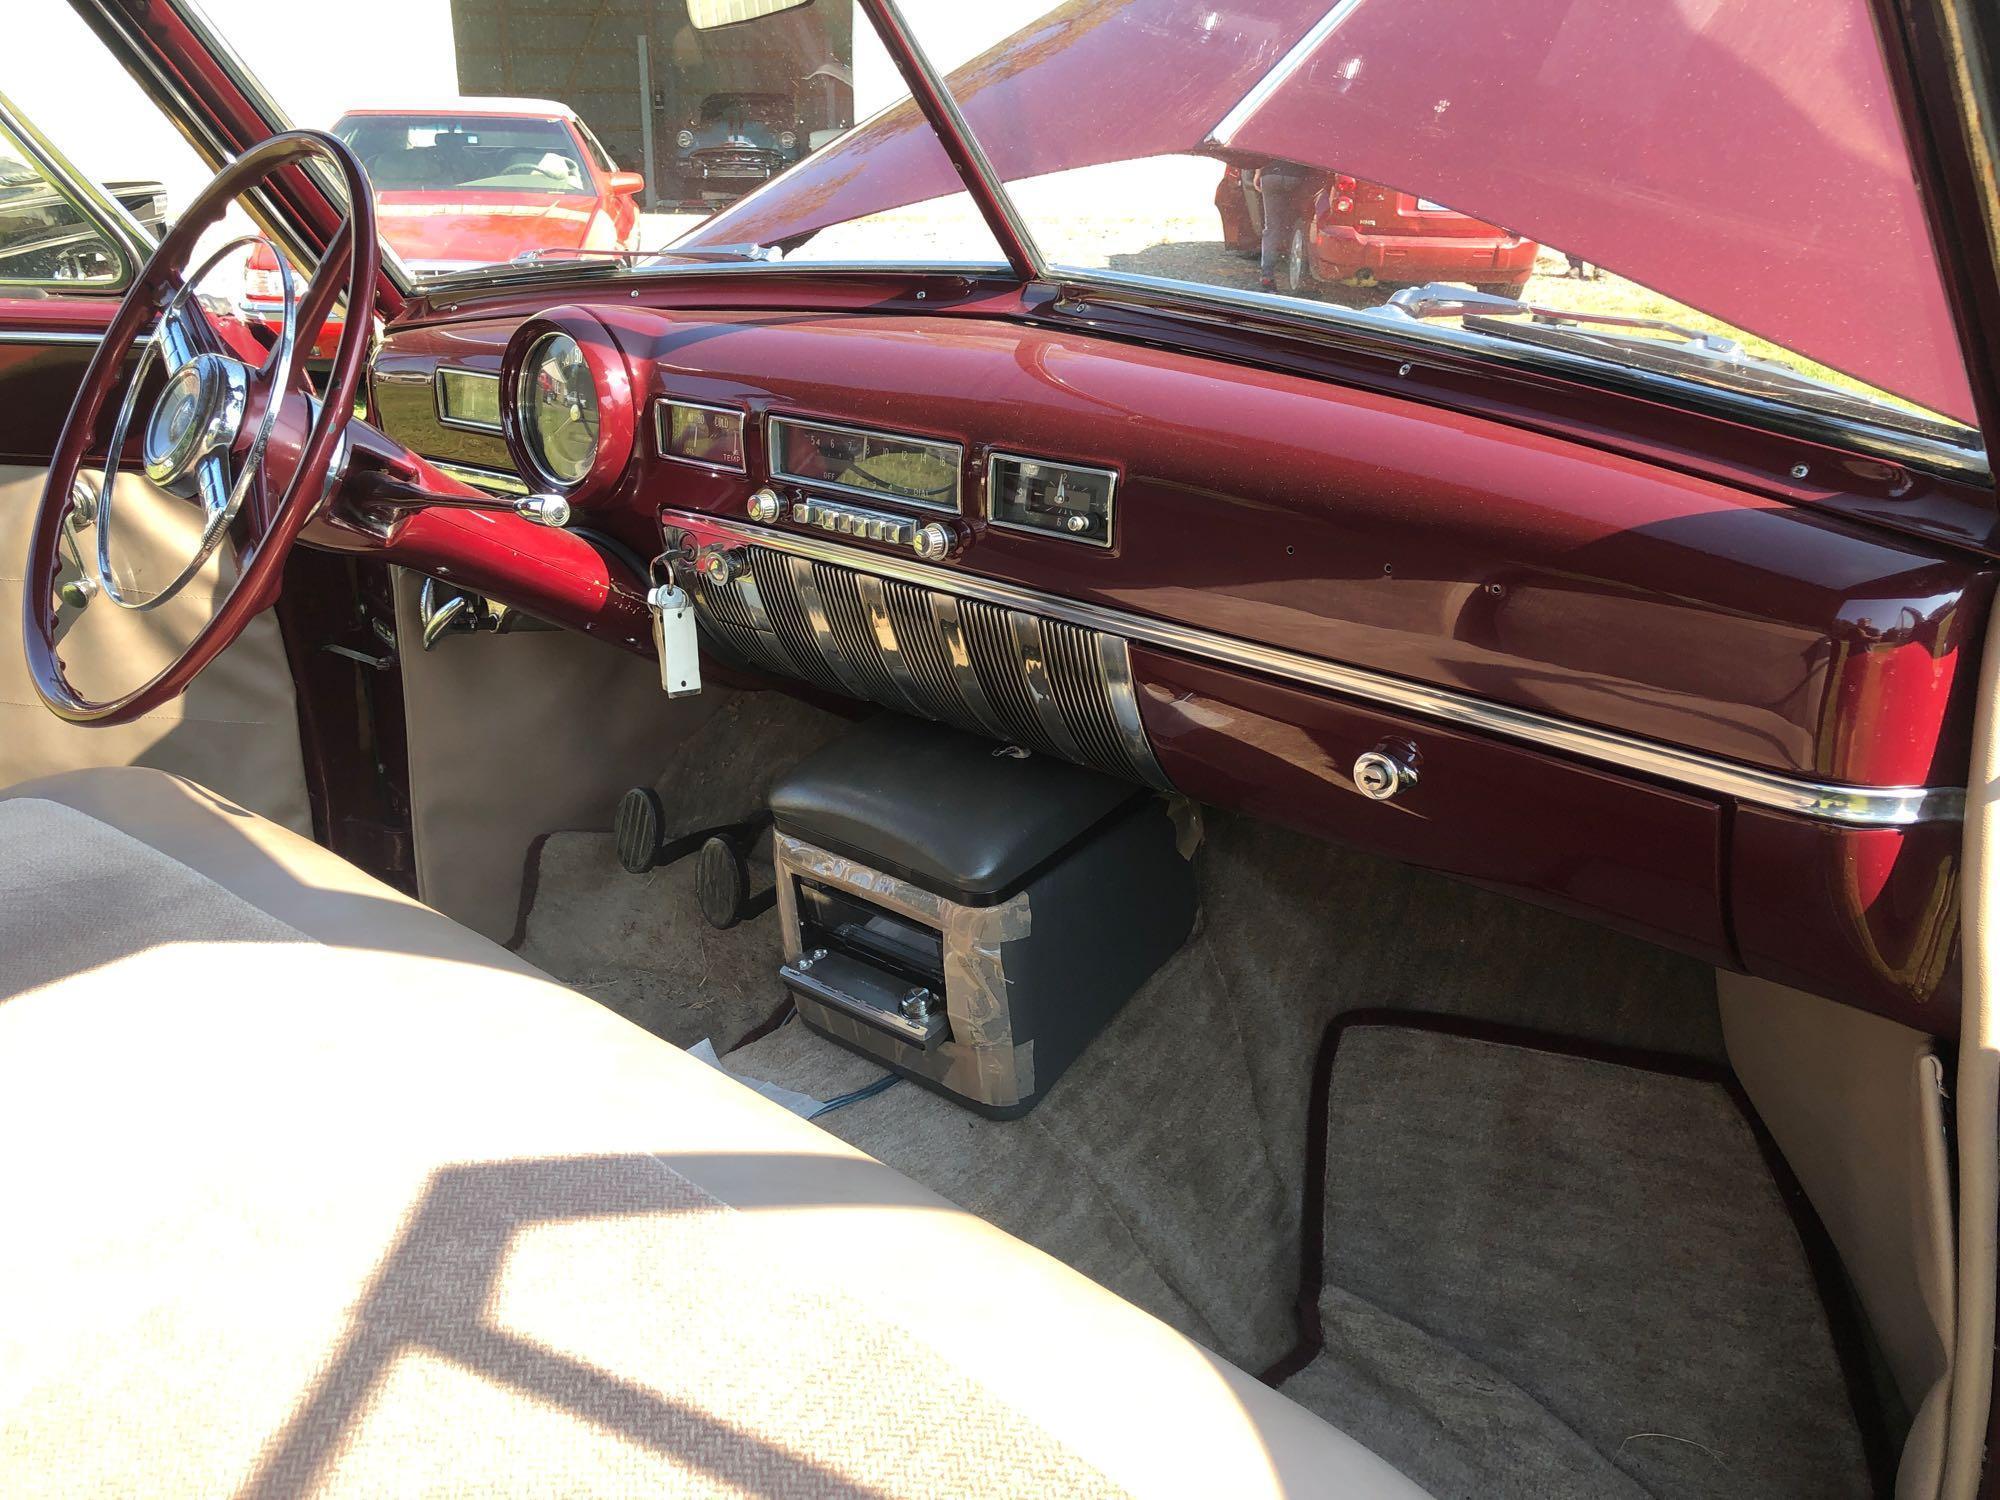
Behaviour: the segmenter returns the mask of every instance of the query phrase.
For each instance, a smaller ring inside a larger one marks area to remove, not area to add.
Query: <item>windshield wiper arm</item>
[[[532,250],[519,253],[509,261],[475,264],[436,274],[418,276],[418,288],[422,290],[469,280],[477,280],[496,276],[559,270],[573,272],[608,273],[619,269],[618,261],[583,257],[572,251],[554,250]],[[556,256],[573,256],[578,258],[557,259]]]
[[[1433,283],[1401,290],[1389,297],[1389,305],[1414,318],[1473,315],[1502,317],[1523,316],[1548,324],[1588,325],[1662,331],[1674,334],[1704,352],[1724,356],[1741,355],[1740,343],[1723,335],[1694,329],[1664,319],[1625,314],[1561,310],[1446,284]]]
[[[551,271],[609,273],[642,265],[676,260],[705,263],[776,262],[783,257],[779,247],[746,244],[680,249],[673,248],[620,250],[577,247],[543,247],[520,251],[508,261],[472,266],[421,279],[424,286],[502,275]]]
[[[1371,313],[1418,320],[1459,316],[1464,332],[1500,342],[1529,345],[1619,364],[1670,377],[1705,381],[1748,396],[1786,399],[1793,405],[1803,393],[1820,412],[1911,433],[1962,447],[1977,446],[1977,434],[1947,420],[1929,417],[1861,394],[1744,350],[1739,341],[1654,317],[1552,309],[1447,284],[1435,283],[1400,291]],[[1674,334],[1672,339],[1655,338],[1642,329]]]

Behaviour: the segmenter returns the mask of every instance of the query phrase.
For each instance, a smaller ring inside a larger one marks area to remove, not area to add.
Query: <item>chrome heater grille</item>
[[[749,546],[746,565],[732,581],[718,584],[704,576],[691,586],[699,620],[710,645],[746,667],[805,680],[824,689],[949,724],[1171,791],[1143,730],[1124,639],[1084,627],[758,546]]]

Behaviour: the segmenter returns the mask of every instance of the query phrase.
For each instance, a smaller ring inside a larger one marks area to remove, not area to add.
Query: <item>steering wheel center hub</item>
[[[145,429],[143,443],[144,470],[149,480],[165,488],[186,480],[203,458],[219,450],[226,450],[236,441],[247,403],[248,380],[242,365],[226,356],[203,351],[185,362],[171,375],[156,402]]]

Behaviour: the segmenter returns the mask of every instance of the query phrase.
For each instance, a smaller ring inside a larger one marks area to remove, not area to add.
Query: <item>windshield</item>
[[[1485,345],[1504,355],[1606,363],[1954,442],[1976,444],[1963,358],[1940,284],[1868,8],[1861,0],[1712,0],[1698,7],[1639,7],[1617,24],[1589,0],[1343,0],[1132,0],[1122,5],[995,0],[979,7],[915,0],[904,9],[1050,267],[1103,279],[1236,293]],[[1433,310],[1415,320],[1389,304],[1399,293],[1441,284],[1532,304],[1542,318]],[[887,131],[870,155],[897,154]],[[1567,337],[1565,314],[1592,333]]]
[[[487,115],[361,113],[348,115],[335,123],[333,133],[355,149],[378,193],[406,191],[582,194],[593,190],[590,175],[582,165],[580,142],[563,120]]]
[[[1866,0],[1798,0],[1781,26],[1754,0],[1659,7],[1612,31],[1592,0],[1065,0],[904,0],[899,9],[999,177],[1047,276],[1251,304],[1281,316],[1473,346],[1496,357],[1608,370],[1670,387],[1691,385],[1978,452],[1964,363],[1941,292]],[[712,30],[692,25],[687,0],[646,0],[590,16],[550,0],[395,0],[398,43],[366,83],[396,102],[365,100],[261,0],[205,0],[212,19],[295,122],[332,125],[359,150],[382,199],[384,240],[416,277],[520,275],[590,257],[614,278],[730,264],[1005,266],[1006,258],[855,0],[824,0]],[[1451,306],[1452,289],[1520,302],[1523,312]]]
[[[738,261],[748,270],[775,260],[1001,267],[1007,262],[955,177],[943,146],[926,130],[909,144],[922,191],[886,194],[885,207],[820,221],[808,235],[704,245],[697,256],[663,255],[686,236],[852,133],[857,117],[908,102],[901,76],[850,0],[825,0],[740,25],[705,30],[692,25],[686,0],[634,0],[613,8],[543,0],[344,0],[396,42],[373,50],[366,73],[327,67],[312,13],[259,0],[201,0],[204,19],[291,123],[330,129],[356,149],[376,190],[382,241],[412,280],[520,276],[590,260],[613,277]]]

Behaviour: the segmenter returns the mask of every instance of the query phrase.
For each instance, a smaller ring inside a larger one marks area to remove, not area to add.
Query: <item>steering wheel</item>
[[[372,193],[361,163],[343,142],[323,132],[292,131],[269,138],[233,161],[202,191],[138,273],[88,366],[58,442],[38,509],[24,578],[23,633],[30,675],[43,702],[61,718],[84,724],[121,724],[172,700],[278,596],[288,551],[335,476],[367,356],[380,255]],[[197,240],[236,199],[277,173],[316,158],[331,164],[343,181],[346,212],[301,308],[284,255],[276,254],[283,293],[283,320],[275,343],[258,367],[237,358],[204,314],[193,288],[222,257],[264,239],[256,234],[229,242],[187,273]],[[153,610],[187,586],[233,529],[239,566],[234,586],[180,654],[148,680],[112,700],[91,700],[71,686],[57,648],[56,592],[66,526],[96,525],[95,592],[116,608]],[[167,378],[138,432],[145,478],[201,509],[197,552],[168,586],[142,598],[120,588],[111,563],[119,464],[147,375],[157,361]],[[297,347],[309,348],[343,291],[348,309],[322,402],[312,395],[298,367]],[[95,449],[101,418],[126,368],[128,352],[150,324],[104,450]],[[105,453],[104,478],[95,495],[79,475],[88,454]]]

